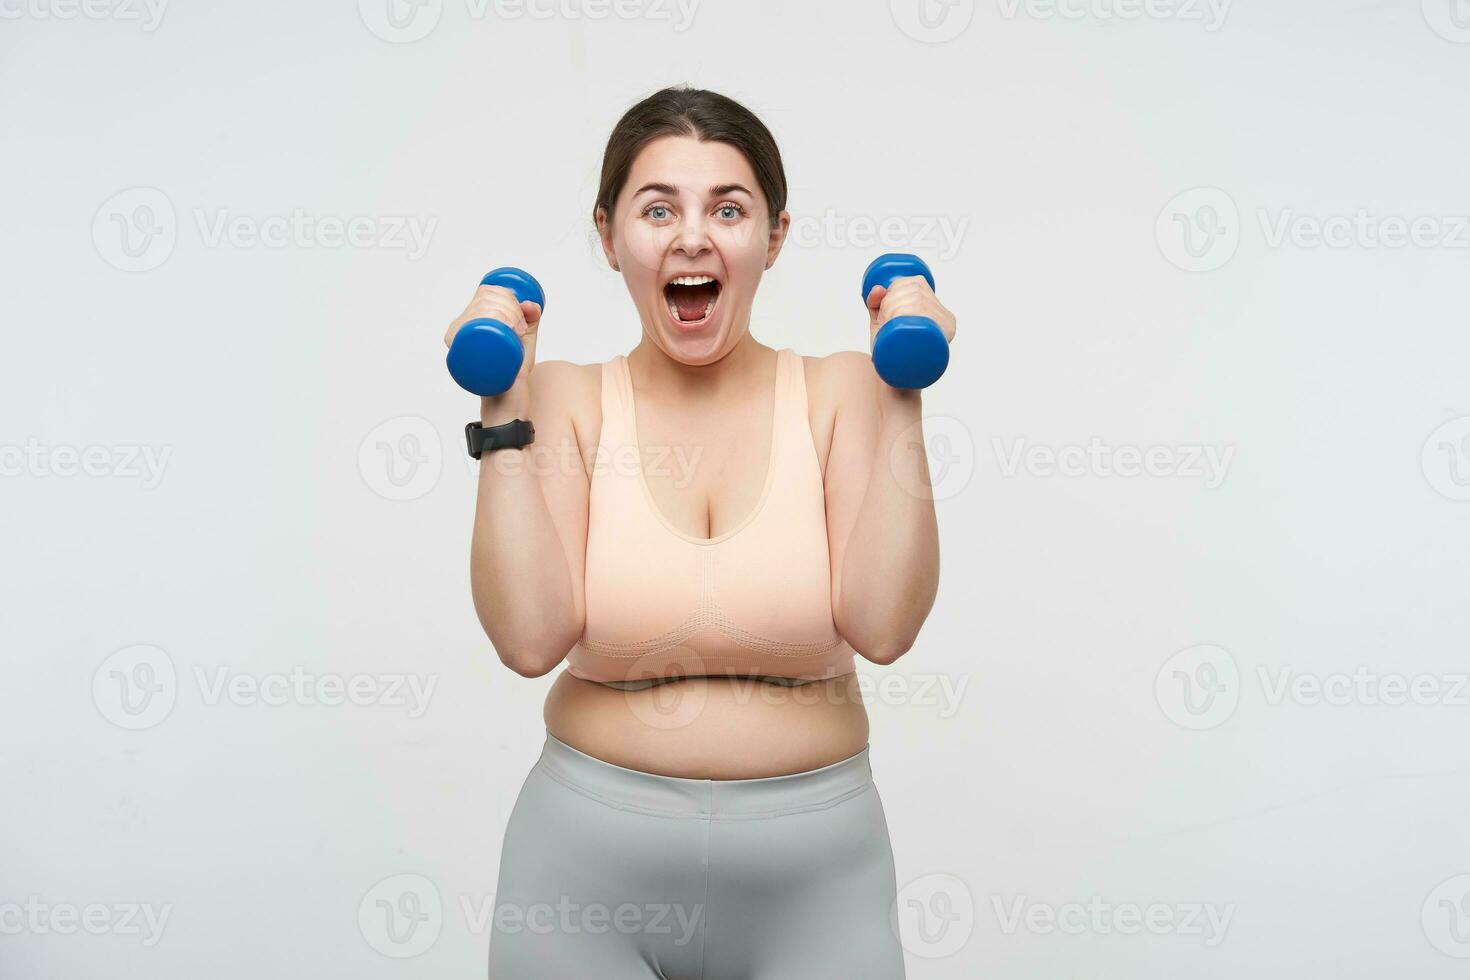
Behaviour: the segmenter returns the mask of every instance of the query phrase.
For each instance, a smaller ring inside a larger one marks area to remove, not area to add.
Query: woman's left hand
[[[953,314],[941,304],[923,276],[897,277],[889,287],[875,286],[866,299],[870,314],[870,351],[879,329],[889,320],[898,316],[923,316],[933,320],[939,327],[947,342],[952,343],[956,333],[956,320]]]

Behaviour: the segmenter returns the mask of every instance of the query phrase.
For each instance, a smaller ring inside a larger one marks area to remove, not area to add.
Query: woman
[[[897,887],[885,816],[868,767],[868,721],[854,673],[855,654],[887,666],[909,649],[934,600],[939,569],[933,501],[902,488],[928,485],[918,392],[887,387],[861,352],[809,357],[764,345],[749,330],[756,286],[778,257],[790,224],[781,156],[767,128],[743,106],[713,92],[680,88],[657,92],[625,113],[606,146],[594,218],[609,265],[623,274],[644,334],[630,354],[597,364],[533,363],[540,309],[503,289],[483,286],[446,336],[477,316],[514,324],[527,353],[513,388],[482,403],[483,427],[530,419],[536,430],[531,445],[486,453],[481,466],[470,572],[476,611],[502,662],[524,677],[541,676],[567,660],[545,703],[546,743],[514,806],[503,847],[489,960],[491,978],[892,979],[905,975],[891,918]],[[895,314],[929,315],[952,340],[955,320],[917,276],[868,296],[870,336]]]

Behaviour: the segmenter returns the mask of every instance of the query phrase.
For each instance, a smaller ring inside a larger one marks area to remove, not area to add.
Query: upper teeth
[[[672,279],[671,284],[686,286],[694,286],[707,284],[715,282],[714,276],[683,276]]]

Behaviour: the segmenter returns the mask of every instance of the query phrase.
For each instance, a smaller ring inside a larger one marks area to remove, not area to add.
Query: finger
[[[890,290],[907,293],[912,292],[932,292],[926,279],[921,276],[897,277],[889,286]]]
[[[453,321],[448,327],[444,336],[444,340],[446,347],[452,347],[454,341],[460,332],[467,323],[476,318],[474,315],[466,314]]]
[[[507,298],[514,303],[518,301],[514,292],[507,287],[487,284],[483,284],[477,287],[475,294],[475,300],[482,300],[500,297]]]
[[[520,310],[527,324],[529,333],[535,331],[542,315],[542,307],[533,301],[528,300],[520,303]]]
[[[888,288],[881,285],[875,285],[866,298],[866,304],[870,311],[877,312],[881,305],[884,298],[888,292]]]
[[[496,296],[472,303],[465,313],[465,320],[485,318],[492,319],[513,326],[523,318],[521,305],[513,298],[507,301],[504,297]]]

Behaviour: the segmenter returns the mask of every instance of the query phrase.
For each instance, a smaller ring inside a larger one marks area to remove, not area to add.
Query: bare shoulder
[[[584,450],[590,440],[594,445],[600,430],[601,420],[601,363],[579,364],[564,360],[537,361],[532,369],[530,379],[532,412],[547,423],[569,425]]]
[[[561,398],[570,398],[581,400],[596,396],[600,391],[601,363],[579,364],[564,360],[543,360],[533,366],[531,375],[532,391],[536,391],[538,386],[548,392],[554,392]]]
[[[845,350],[818,357],[803,357],[808,401],[809,420],[818,457],[825,479],[836,432],[839,412],[846,418],[852,417],[854,409],[872,403],[872,383],[873,369],[870,357],[862,352]]]
[[[856,400],[871,399],[873,369],[870,355],[859,351],[843,350],[819,357],[804,357],[809,402],[814,412],[820,406],[823,414],[830,416],[842,407],[853,405]]]

